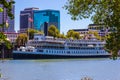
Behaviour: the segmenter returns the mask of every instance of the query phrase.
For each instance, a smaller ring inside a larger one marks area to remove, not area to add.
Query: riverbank
[[[5,59],[0,58],[0,60],[13,60],[13,58],[3,58]]]

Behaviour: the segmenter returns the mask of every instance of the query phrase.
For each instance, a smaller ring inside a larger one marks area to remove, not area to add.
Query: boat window
[[[67,51],[67,53],[70,53],[70,51]]]
[[[39,50],[39,52],[43,52],[43,50]]]

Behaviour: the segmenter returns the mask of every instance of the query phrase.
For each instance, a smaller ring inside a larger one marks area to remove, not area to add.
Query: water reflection
[[[80,60],[82,59],[56,59],[52,60],[8,60],[3,63],[0,62],[0,67],[1,71],[5,78],[7,78],[9,80],[82,80],[80,79],[87,76],[93,78],[93,80],[120,80],[120,70],[119,72],[120,64],[120,60],[116,60],[104,59],[89,59],[91,60],[86,59]]]

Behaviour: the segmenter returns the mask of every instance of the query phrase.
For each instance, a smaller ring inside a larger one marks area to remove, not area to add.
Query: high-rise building
[[[33,8],[26,8],[22,11],[20,13],[20,32],[24,32],[22,33],[27,32],[25,31],[29,28],[33,28],[34,26],[33,21],[34,23],[33,17],[34,11],[39,10],[39,8],[31,7]]]
[[[0,24],[4,24],[2,23],[5,22],[9,24],[9,27],[7,29],[5,25],[4,28],[0,28],[0,31],[9,32],[15,32],[14,27],[14,19],[10,19],[7,14],[6,11],[5,7],[3,12],[0,12]],[[16,5],[13,5],[12,8],[12,13],[14,16],[15,6]],[[3,8],[3,5],[0,4],[0,7]],[[8,1],[10,0],[6,0]]]
[[[34,29],[43,31],[47,36],[47,31],[49,26],[51,25],[55,25],[60,32],[60,11],[56,10],[51,10],[47,9],[49,10],[44,10],[34,11]]]

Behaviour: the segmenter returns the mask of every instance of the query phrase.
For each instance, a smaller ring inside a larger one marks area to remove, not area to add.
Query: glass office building
[[[45,33],[47,32],[48,28],[50,25],[55,25],[60,32],[60,11],[57,10],[39,10],[39,11],[34,11],[34,29],[40,30],[43,31]],[[46,23],[48,23],[46,24]],[[46,27],[47,26],[47,27]],[[47,28],[47,29],[46,29]]]
[[[20,11],[20,32],[22,33],[27,32],[25,31],[29,28],[34,28],[33,20],[33,16],[34,12],[32,11],[39,10],[39,8],[33,7],[29,8],[26,8],[22,11]],[[31,22],[30,20],[31,18]]]

